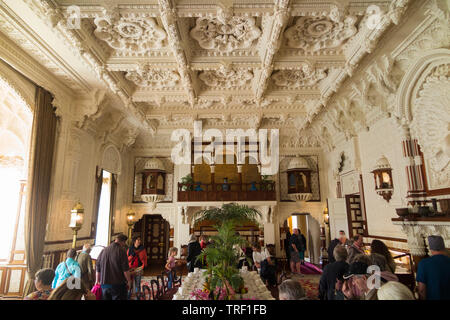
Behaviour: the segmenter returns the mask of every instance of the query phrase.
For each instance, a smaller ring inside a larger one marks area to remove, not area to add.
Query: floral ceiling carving
[[[140,87],[150,87],[150,86],[159,88],[166,87],[172,87],[177,85],[180,80],[180,76],[177,72],[169,70],[155,69],[151,68],[148,65],[135,71],[127,72],[125,78],[133,82]]]
[[[323,68],[321,69],[314,69],[305,63],[300,70],[283,70],[275,72],[272,76],[272,78],[276,86],[283,87],[289,87],[294,88],[314,86],[318,84],[320,80],[326,78],[327,74],[327,70]]]
[[[245,69],[235,69],[228,66],[222,66],[217,70],[205,71],[200,73],[199,77],[207,86],[212,87],[219,87],[228,89],[232,88],[241,87],[247,85],[253,78],[253,72],[249,70]]]
[[[166,39],[167,35],[165,31],[157,25],[155,19],[149,17],[134,15],[126,17],[127,16],[118,16],[117,13],[96,18],[94,22],[96,26],[94,33],[96,37],[107,42],[112,48],[125,53],[145,53],[151,50],[159,49],[165,46],[164,40]]]
[[[357,33],[357,29],[355,25],[357,19],[355,16],[349,15],[344,17],[337,12],[332,10],[330,16],[304,17],[297,18],[295,25],[287,29],[284,35],[287,40],[287,45],[292,48],[298,48],[307,51],[316,51],[326,49],[338,48],[348,39]]]
[[[254,40],[258,39],[261,35],[261,30],[256,25],[256,20],[251,17],[241,17],[233,16],[225,22],[221,22],[218,18],[205,18],[201,17],[196,20],[196,25],[190,32],[191,37],[196,40],[203,49],[217,50],[223,52],[230,52],[239,49],[247,49],[251,47]]]

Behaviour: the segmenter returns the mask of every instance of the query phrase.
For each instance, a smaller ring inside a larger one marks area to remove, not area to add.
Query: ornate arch
[[[398,92],[398,112],[401,119],[409,124],[412,137],[416,139],[424,155],[425,166],[428,188],[431,190],[435,190],[448,188],[448,182],[450,178],[450,49],[436,49],[429,52],[416,60],[403,79]]]
[[[450,63],[450,49],[436,49],[427,52],[416,60],[411,66],[402,79],[397,92],[397,109],[396,111],[397,115],[400,119],[404,119],[408,122],[412,122],[412,105],[425,79],[435,67],[443,64]]]
[[[28,107],[28,109],[32,112],[34,111],[35,86],[32,84],[21,78],[21,76],[7,66],[0,62],[0,86],[3,84],[9,87],[11,90],[21,102]],[[34,90],[27,90],[27,87],[33,88]]]
[[[121,172],[121,155],[118,149],[115,145],[111,144],[108,144],[104,149],[102,155],[101,164],[102,168],[112,173],[116,174],[120,174]]]

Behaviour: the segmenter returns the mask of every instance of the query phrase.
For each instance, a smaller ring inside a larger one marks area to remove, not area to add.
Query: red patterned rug
[[[306,296],[308,300],[319,300],[318,296],[319,294],[319,288],[318,290],[320,277],[318,276],[317,276],[313,278],[298,278],[296,279],[302,286],[305,291]]]

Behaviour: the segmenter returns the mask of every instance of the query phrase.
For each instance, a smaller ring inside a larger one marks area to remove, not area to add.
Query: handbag
[[[96,300],[102,300],[102,291],[101,286],[100,284],[96,284],[92,289],[91,292],[96,296]]]

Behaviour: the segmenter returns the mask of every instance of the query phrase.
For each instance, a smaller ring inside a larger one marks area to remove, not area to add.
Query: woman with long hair
[[[73,284],[67,282],[72,281],[72,278],[68,278],[61,283],[58,287],[54,289],[48,298],[48,300],[81,300],[83,296],[85,300],[96,300],[96,296],[92,293],[81,279],[78,280],[76,279]],[[77,289],[77,284],[79,285]]]
[[[376,253],[382,255],[386,258],[387,266],[387,270],[394,274],[395,273],[396,265],[392,256],[387,246],[381,241],[376,239],[372,241],[371,246],[371,253]]]

